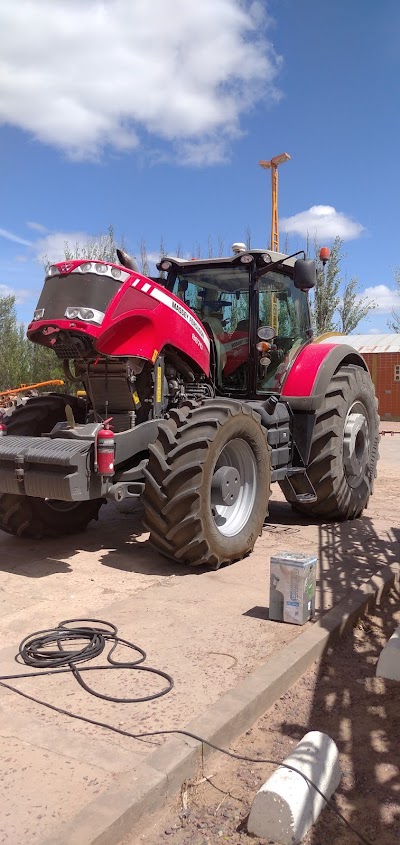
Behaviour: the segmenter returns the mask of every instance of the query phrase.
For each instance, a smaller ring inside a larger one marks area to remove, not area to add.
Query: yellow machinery
[[[22,394],[35,390],[42,387],[53,386],[60,386],[64,384],[64,380],[56,379],[55,380],[51,380],[33,384],[21,384],[19,387],[0,392],[0,407],[9,407],[18,403],[18,399],[20,399]]]

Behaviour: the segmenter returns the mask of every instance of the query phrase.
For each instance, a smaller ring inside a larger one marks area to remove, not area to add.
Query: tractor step
[[[281,485],[285,484],[286,490],[285,495],[288,501],[293,504],[310,503],[317,501],[317,494],[305,468],[301,467],[294,467],[287,470],[285,477]],[[291,479],[295,480],[293,484]]]
[[[100,495],[100,477],[90,473],[92,441],[53,439],[46,437],[10,436],[0,439],[0,492],[67,501],[80,501],[96,498]]]

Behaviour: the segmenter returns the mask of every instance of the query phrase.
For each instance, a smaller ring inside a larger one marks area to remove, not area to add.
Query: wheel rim
[[[345,474],[349,485],[354,488],[359,486],[365,477],[369,466],[370,452],[370,444],[368,418],[367,412],[363,403],[358,401],[353,404],[349,410],[345,422],[343,444],[343,457]]]
[[[246,441],[240,438],[235,438],[225,445],[219,456],[214,469],[213,483],[218,479],[222,469],[231,482],[236,474],[238,488],[232,496],[232,504],[222,504],[220,495],[217,490],[218,484],[212,484],[210,497],[211,501],[211,510],[216,527],[221,534],[227,537],[235,536],[245,527],[251,515],[256,497],[256,486],[257,466],[255,457],[252,449]]]

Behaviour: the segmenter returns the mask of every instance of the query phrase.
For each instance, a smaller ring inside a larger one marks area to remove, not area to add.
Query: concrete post
[[[307,831],[316,820],[325,805],[325,801],[305,780],[302,776],[282,766],[278,768],[259,790],[254,800],[248,822],[248,832],[268,841],[278,842],[282,845],[296,845],[301,842]],[[328,799],[339,785],[340,779],[339,755],[337,747],[333,740],[325,734],[317,731],[307,733],[284,762],[295,767],[315,783]]]
[[[380,655],[377,665],[376,671],[376,675],[383,678],[400,681],[400,625],[390,638]]]

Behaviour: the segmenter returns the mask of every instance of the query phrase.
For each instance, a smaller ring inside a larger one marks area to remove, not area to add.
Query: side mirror
[[[297,259],[294,265],[294,287],[301,290],[309,290],[315,287],[317,279],[315,260],[305,259]]]

